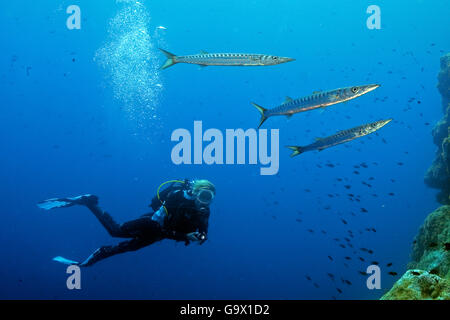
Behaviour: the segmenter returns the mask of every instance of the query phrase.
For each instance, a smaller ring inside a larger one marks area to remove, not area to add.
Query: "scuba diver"
[[[208,224],[210,213],[209,207],[216,194],[215,186],[209,180],[170,180],[160,185],[150,206],[154,212],[143,215],[137,219],[119,224],[107,213],[98,206],[98,196],[88,194],[70,198],[59,198],[49,199],[38,203],[38,207],[47,210],[81,205],[87,207],[97,218],[112,237],[127,238],[132,238],[113,246],[101,246],[82,263],[57,256],[53,260],[69,265],[77,265],[83,267],[91,266],[97,262],[114,255],[130,251],[135,251],[161,240],[166,239],[172,239],[178,241],[184,241],[187,246],[191,242],[202,244],[207,240]],[[161,187],[170,184],[167,188],[160,192]]]

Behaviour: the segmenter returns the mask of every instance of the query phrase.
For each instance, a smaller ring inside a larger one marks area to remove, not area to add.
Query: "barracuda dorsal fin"
[[[312,91],[314,92],[311,94],[315,95],[313,94],[317,94],[323,91],[321,90],[317,90],[319,91]]]
[[[314,138],[315,141],[319,141],[323,139],[324,138],[318,137]]]
[[[209,52],[202,50],[201,49],[200,53],[205,55],[208,54],[209,54]]]
[[[285,101],[282,103],[285,104],[291,102],[293,99],[291,97],[287,96],[286,95]]]

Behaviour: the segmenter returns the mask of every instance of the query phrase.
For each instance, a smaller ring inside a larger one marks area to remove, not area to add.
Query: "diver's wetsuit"
[[[186,245],[190,242],[187,236],[188,233],[197,232],[202,233],[205,237],[200,243],[205,242],[208,229],[208,221],[210,213],[209,207],[198,208],[193,200],[186,198],[183,188],[174,186],[170,186],[161,193],[161,200],[164,201],[168,214],[164,219],[163,226],[156,221],[152,220],[153,215],[160,209],[161,203],[158,199],[154,198],[151,205],[155,212],[143,215],[139,218],[119,225],[108,213],[104,211],[96,204],[88,204],[87,206],[94,214],[112,237],[125,238],[133,238],[130,240],[125,241],[113,246],[104,246],[96,250],[81,266],[90,266],[99,261],[113,255],[129,251],[134,251],[154,243],[163,239],[172,239],[178,241],[184,241]]]

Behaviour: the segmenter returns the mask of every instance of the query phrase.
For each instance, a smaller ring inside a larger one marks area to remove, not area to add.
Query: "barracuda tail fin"
[[[177,63],[175,60],[176,56],[173,54],[160,48],[159,49],[167,58],[166,62],[165,63],[161,68],[161,69],[165,69]]]
[[[261,116],[260,122],[258,126],[259,129],[260,127],[260,126],[269,118],[265,116],[265,113],[266,109],[261,106],[257,104],[252,102],[252,105],[257,108],[258,111],[260,112]]]
[[[298,155],[304,152],[303,147],[297,146],[288,146],[286,147],[292,150],[293,150],[293,153],[289,156],[293,157]]]

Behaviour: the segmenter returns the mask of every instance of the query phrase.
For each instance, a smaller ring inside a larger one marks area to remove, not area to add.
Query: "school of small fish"
[[[295,99],[289,97],[280,105],[271,109],[266,109],[256,103],[252,103],[260,113],[261,117],[258,128],[270,117],[283,115],[289,117],[293,115],[345,102],[362,96],[378,88],[380,84],[372,84],[340,88],[323,92],[315,92],[311,95]],[[262,66],[273,65],[295,60],[290,58],[259,54],[211,53],[203,52],[197,55],[177,56],[161,49],[168,59],[162,67],[162,70],[178,63],[196,64],[202,66]],[[320,151],[373,133],[388,124],[393,119],[386,119],[340,131],[331,136],[316,139],[316,141],[306,146],[288,146],[293,152],[291,157],[295,156],[307,151]],[[358,248],[355,242],[356,237],[365,233],[377,233],[375,227],[369,226],[362,230],[355,231],[348,229],[344,237],[333,237],[333,241],[339,248],[352,252],[341,259],[344,267],[349,268],[351,263],[355,261],[369,265],[380,265],[378,261],[371,259],[374,254],[374,250],[364,247]],[[342,276],[338,278],[334,273],[327,272],[327,277],[333,284],[338,294],[342,294],[345,286],[352,286],[352,282]],[[347,193],[348,200],[360,203],[362,197],[353,193]],[[320,288],[318,281],[314,281],[310,275],[304,276],[316,289]],[[371,189],[374,177],[369,177],[366,182],[362,180],[362,184]],[[339,259],[330,253],[327,257],[331,263],[338,263]],[[364,162],[354,166],[354,169],[369,168],[368,164]],[[340,216],[340,221],[345,227],[349,228],[349,221]],[[342,196],[338,193],[331,194],[327,197],[332,198]],[[307,228],[307,233],[316,234],[315,229]],[[393,262],[387,262],[384,267],[389,268],[393,267]],[[322,229],[320,233],[324,236],[330,236],[327,231]],[[349,183],[342,186],[349,191],[352,187]],[[358,274],[367,276],[366,271],[359,269]],[[326,167],[335,168],[336,164],[326,163]],[[368,213],[367,208],[361,207],[360,213]],[[388,274],[395,277],[397,272],[388,270]],[[297,223],[302,223],[303,219],[299,217],[295,219]],[[337,178],[337,182],[343,182],[349,179]],[[323,209],[331,211],[331,206],[327,205]],[[352,174],[358,175],[361,173],[355,169]],[[274,201],[274,205],[279,205],[279,201]],[[332,295],[331,299],[337,299],[336,295]],[[351,212],[352,217],[357,213]],[[312,192],[306,188],[305,192]],[[389,193],[391,197],[395,193]],[[272,215],[273,220],[277,217]]]

